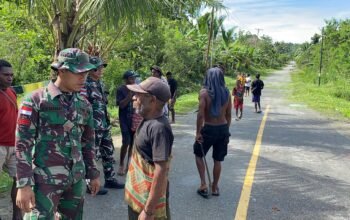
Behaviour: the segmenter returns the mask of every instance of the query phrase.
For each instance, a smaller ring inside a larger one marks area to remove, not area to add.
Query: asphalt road
[[[348,122],[335,122],[309,109],[305,105],[288,101],[286,97],[289,93],[287,85],[290,80],[290,73],[294,66],[290,65],[266,78],[262,78],[266,86],[263,91],[262,102],[263,109],[270,106],[263,135],[250,196],[246,219],[259,220],[286,219],[350,219],[350,141],[348,133],[350,127]],[[257,114],[253,112],[251,97],[246,97],[245,102],[244,115],[241,121],[234,121],[230,127],[231,137],[228,154],[223,164],[223,169],[220,184],[221,196],[204,199],[196,194],[196,190],[199,185],[199,180],[192,151],[192,146],[195,133],[195,112],[179,117],[173,128],[175,139],[173,150],[173,158],[170,175],[170,200],[172,219],[178,220],[191,219],[211,220],[216,219],[225,220],[234,219],[239,202],[244,180],[256,141],[258,130],[264,114]],[[85,210],[84,219],[88,220],[105,219],[127,219],[127,207],[123,200],[123,190],[110,190],[108,195],[95,197],[87,196]],[[207,158],[212,168],[211,150]]]
[[[287,84],[290,80],[290,73],[293,66],[289,66],[263,79],[266,86],[263,91],[262,102],[263,109],[270,105],[270,109],[267,115],[259,152],[254,154],[258,159],[256,165],[249,168],[255,172],[251,188],[246,184],[251,189],[251,193],[245,198],[248,202],[245,210],[240,207],[239,211],[247,212],[246,218],[236,219],[267,220],[285,220],[289,219],[297,220],[350,219],[350,122],[335,121],[322,116],[301,103],[292,103],[286,98],[289,93]],[[231,220],[235,218],[238,205],[245,203],[240,198],[246,174],[254,149],[260,124],[266,111],[261,114],[253,113],[253,106],[248,96],[245,100],[244,116],[241,121],[234,121],[230,127],[231,137],[228,154],[223,164],[223,169],[220,184],[221,196],[204,199],[196,194],[196,190],[199,185],[199,180],[192,151],[195,132],[195,112],[177,118],[177,122],[173,127],[175,138],[170,176],[170,202],[172,219],[177,220],[197,219],[202,220]],[[127,219],[127,207],[124,201],[124,190],[110,190],[107,195],[93,198],[87,194],[84,210],[84,220],[106,220]],[[116,137],[115,142],[117,149],[116,158],[119,158],[120,138]],[[211,150],[206,158],[212,168]],[[121,181],[125,179],[118,177]]]

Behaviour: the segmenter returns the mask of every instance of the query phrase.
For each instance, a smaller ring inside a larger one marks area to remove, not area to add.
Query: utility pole
[[[260,31],[264,31],[262,30],[264,29],[256,28],[257,32],[257,38],[255,40],[255,47],[256,47],[258,39],[259,39],[259,35]]]
[[[321,37],[321,41],[320,56],[320,63],[319,67],[318,82],[318,86],[320,86],[321,80],[322,65],[323,57],[323,49],[324,33],[324,28],[322,28]]]

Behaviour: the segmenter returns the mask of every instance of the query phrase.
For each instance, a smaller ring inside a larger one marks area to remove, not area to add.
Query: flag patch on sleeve
[[[32,112],[32,108],[27,106],[22,106],[20,112],[20,114],[24,115],[31,116]]]
[[[18,120],[18,124],[21,125],[25,125],[29,126],[31,123],[32,122],[28,119],[24,118],[19,118]]]

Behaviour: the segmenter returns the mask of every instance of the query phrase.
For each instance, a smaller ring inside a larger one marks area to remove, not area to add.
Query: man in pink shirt
[[[11,64],[9,62],[0,59],[0,122],[1,126],[0,127],[0,174],[3,170],[6,172],[13,178],[13,183],[11,192],[11,196],[13,205],[13,215],[12,219],[22,219],[22,215],[20,209],[16,205],[16,196],[17,192],[16,185],[16,169],[15,144],[15,135],[17,116],[18,111],[15,91],[10,87],[12,83],[14,75]]]

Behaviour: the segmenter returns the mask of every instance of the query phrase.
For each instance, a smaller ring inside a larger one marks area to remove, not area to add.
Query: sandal
[[[209,189],[205,188],[203,189],[199,189],[198,188],[197,193],[204,198],[208,198],[209,195],[208,190]]]
[[[215,192],[213,190],[212,192],[212,196],[220,196],[219,189],[218,187]]]

